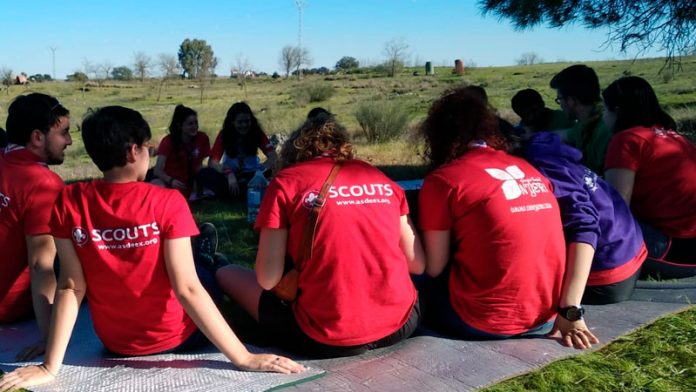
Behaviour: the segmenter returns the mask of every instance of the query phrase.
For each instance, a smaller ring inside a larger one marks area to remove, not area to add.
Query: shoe
[[[201,197],[204,198],[211,198],[216,196],[215,192],[207,188],[203,188],[202,195]]]
[[[217,230],[213,224],[208,222],[200,224],[199,229],[200,233],[198,236],[194,237],[192,247],[193,247],[194,261],[208,269],[214,269],[215,263],[215,254],[217,250],[218,242]]]

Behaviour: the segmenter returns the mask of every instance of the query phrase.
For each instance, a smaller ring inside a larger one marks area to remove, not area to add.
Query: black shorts
[[[263,331],[276,345],[293,352],[319,358],[326,358],[352,356],[361,354],[369,350],[393,345],[411,336],[419,323],[421,315],[419,300],[415,303],[405,324],[395,332],[385,337],[370,343],[352,346],[334,346],[321,343],[314,340],[303,332],[296,321],[290,304],[283,301],[276,297],[272,292],[263,290],[259,304],[259,322]]]

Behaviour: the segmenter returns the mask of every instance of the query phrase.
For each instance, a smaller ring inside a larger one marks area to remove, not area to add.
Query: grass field
[[[468,69],[464,76],[453,76],[449,69],[437,68],[435,76],[412,76],[413,68],[393,79],[370,74],[311,76],[301,81],[265,78],[250,80],[243,90],[235,80],[220,78],[205,86],[203,103],[199,103],[200,89],[193,81],[177,80],[167,82],[158,101],[159,81],[90,83],[54,82],[12,87],[7,91],[0,91],[0,125],[5,123],[7,106],[16,95],[36,91],[56,95],[71,112],[74,130],[88,108],[119,104],[141,111],[152,127],[155,142],[163,137],[175,105],[181,103],[198,110],[201,129],[214,139],[230,104],[240,100],[248,101],[267,133],[287,133],[299,125],[310,108],[320,106],[329,108],[353,135],[358,157],[377,165],[395,180],[422,176],[424,172],[418,146],[406,131],[402,138],[391,142],[373,145],[366,142],[354,115],[358,104],[375,100],[393,100],[404,106],[409,114],[411,132],[415,129],[434,99],[448,88],[461,84],[477,84],[486,88],[492,105],[497,108],[501,116],[513,122],[518,120],[510,108],[509,99],[521,88],[534,88],[540,91],[549,107],[556,108],[548,82],[554,74],[570,64],[555,63],[526,66]],[[648,390],[653,391],[696,390],[696,309],[660,320],[653,325],[619,340],[599,352],[552,364],[541,370],[497,385],[489,390],[501,391],[542,390]],[[678,121],[681,130],[694,139],[696,132],[696,57],[682,59],[681,72],[658,73],[663,64],[662,59],[615,62],[587,62],[595,69],[603,86],[624,75],[637,75],[646,78],[654,87],[662,104]],[[231,202],[203,201],[191,207],[197,220],[214,222],[219,229],[220,247],[236,264],[251,265],[255,256],[257,236],[246,222],[244,204]],[[98,172],[85,153],[79,134],[74,132],[74,144],[67,150],[66,163],[54,168],[66,181],[97,177]],[[334,88],[334,95],[325,102],[302,104],[295,101],[293,92],[304,85],[313,83],[326,84]]]

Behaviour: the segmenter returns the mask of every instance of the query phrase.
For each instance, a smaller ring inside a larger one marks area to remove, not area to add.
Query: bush
[[[319,83],[305,84],[295,89],[291,94],[292,97],[297,104],[303,106],[309,103],[325,101],[332,97],[335,92],[334,88],[329,83]]]
[[[355,114],[357,120],[363,131],[368,142],[373,143],[378,143],[388,141],[396,138],[400,136],[407,130],[408,120],[408,114],[404,107],[399,102],[383,100],[364,101],[359,105]]]

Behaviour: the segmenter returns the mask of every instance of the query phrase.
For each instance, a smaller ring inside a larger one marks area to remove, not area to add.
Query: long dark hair
[[[175,108],[169,127],[169,132],[171,136],[173,149],[178,150],[183,147],[182,132],[182,126],[186,119],[191,116],[197,116],[197,112],[192,109],[181,104],[178,104]]]
[[[221,131],[223,148],[226,154],[231,158],[239,156],[240,149],[245,155],[252,156],[257,154],[257,151],[259,134],[263,132],[249,105],[244,102],[237,102],[228,109]],[[249,130],[244,136],[238,133],[234,125],[235,118],[240,114],[249,114],[251,122]]]
[[[424,156],[429,162],[432,170],[459,157],[469,150],[469,143],[476,140],[483,140],[491,147],[496,149],[505,150],[507,146],[506,138],[499,129],[498,120],[495,115],[485,103],[475,94],[465,87],[448,91],[440,98],[432,104],[427,117],[421,125],[420,134],[425,142]]]
[[[658,100],[654,91],[648,82],[642,78],[635,76],[629,76],[618,79],[613,82],[604,90],[602,94],[606,108],[616,114],[616,119],[613,129],[614,133],[637,126],[650,127],[658,125],[668,129],[676,130],[676,124],[673,118],[666,113],[660,106]]]

